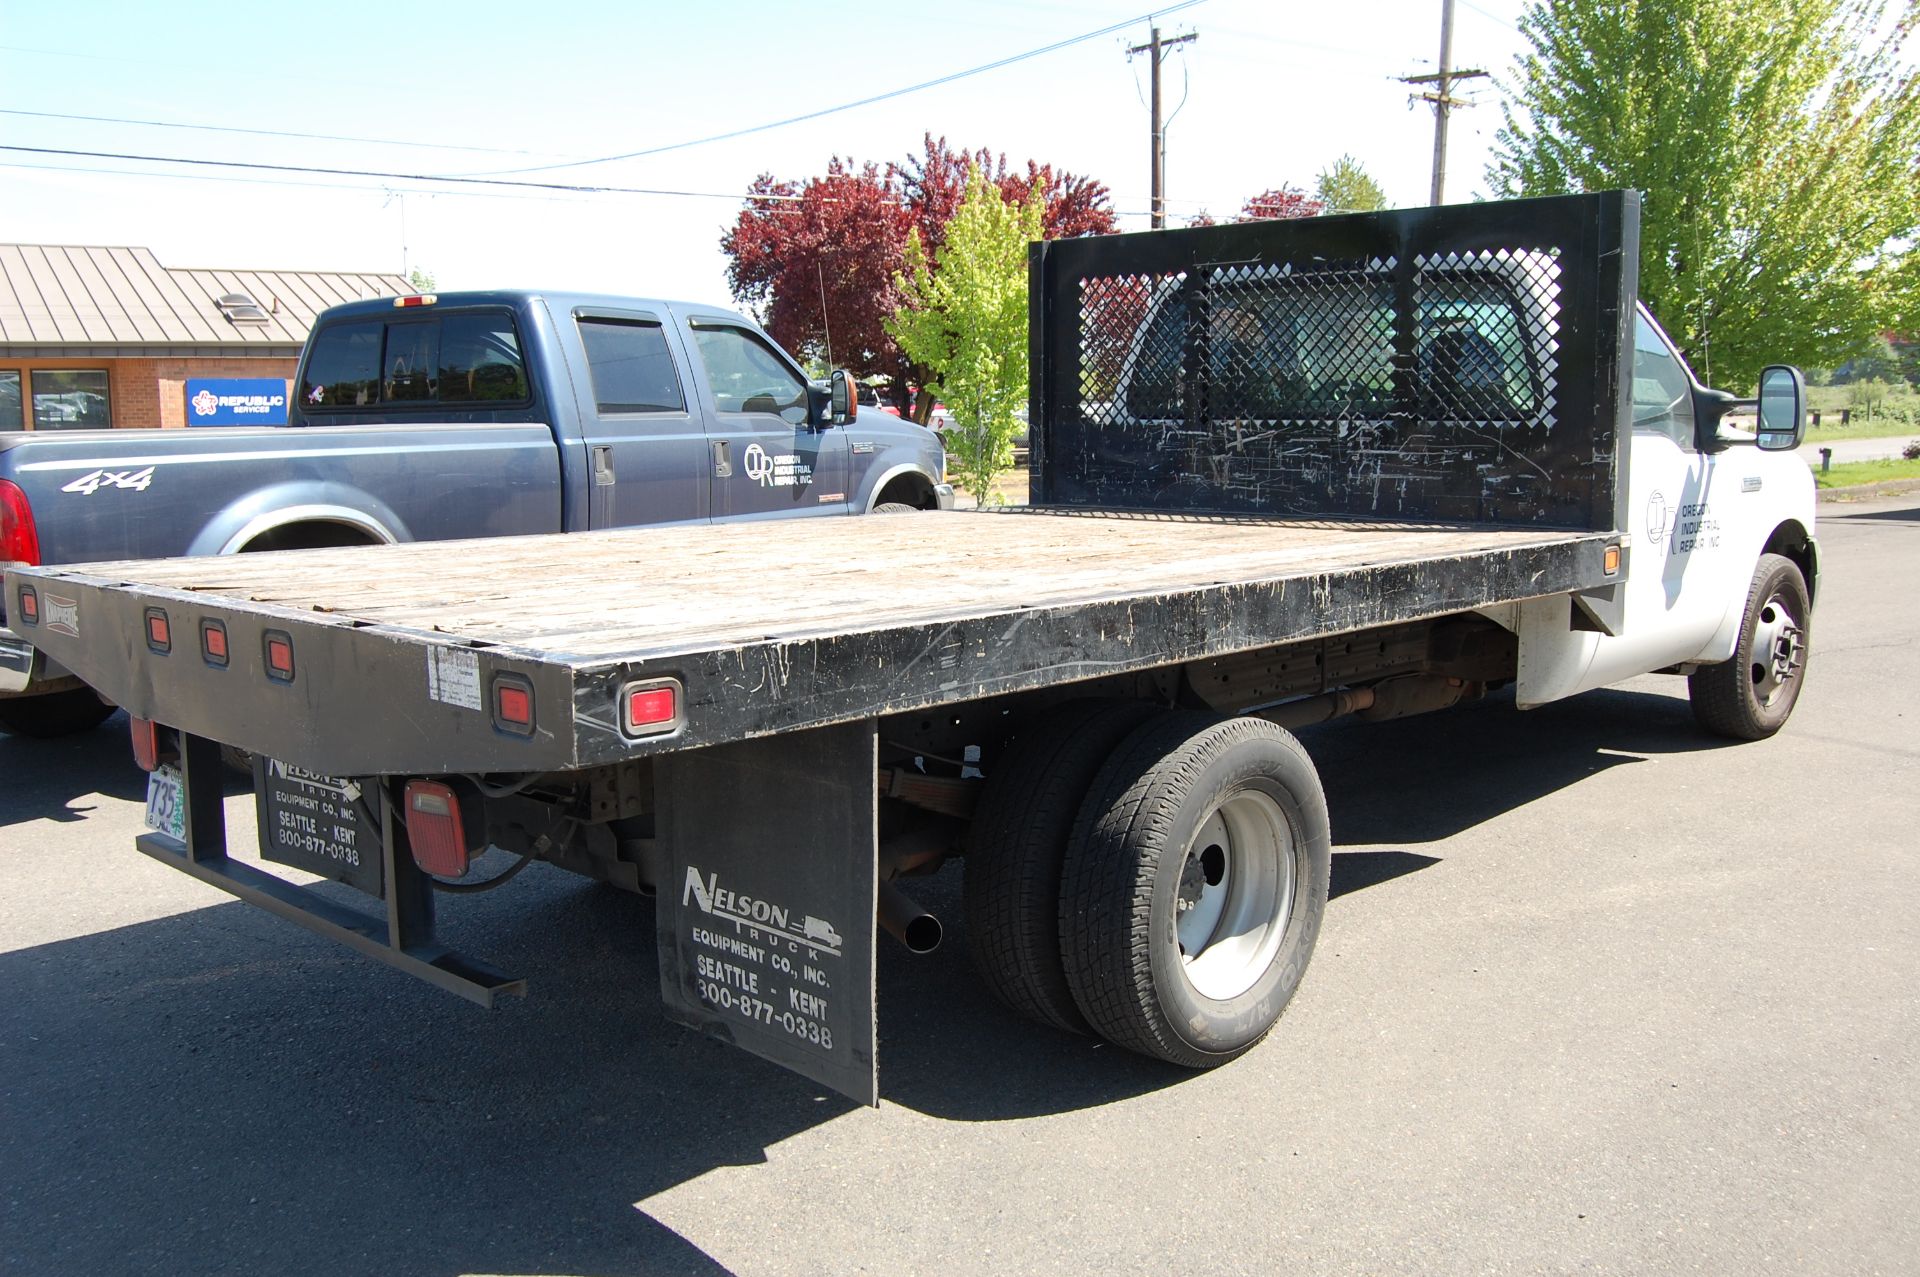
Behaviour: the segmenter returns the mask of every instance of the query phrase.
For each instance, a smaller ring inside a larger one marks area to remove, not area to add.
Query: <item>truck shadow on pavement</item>
[[[0,828],[40,819],[66,823],[83,820],[97,805],[97,797],[144,802],[147,777],[134,762],[125,714],[117,713],[96,728],[58,738],[40,739],[0,734],[0,776],[7,778],[4,790],[0,792]],[[248,778],[235,771],[227,779],[226,791],[229,795],[247,790]]]
[[[1617,688],[1598,690],[1522,713],[1508,691],[1455,710],[1380,724],[1345,720],[1299,733],[1323,779],[1336,848],[1437,842],[1620,765],[1631,766],[1649,757],[1717,749],[1734,744],[1708,735],[1694,723],[1682,679],[1672,678],[1675,695]],[[1341,855],[1336,853],[1335,891],[1338,895]]]
[[[0,827],[42,818],[66,823],[83,819],[94,806],[90,799],[97,795],[133,801],[144,800],[146,776],[134,763],[125,715],[117,713],[95,729],[47,740],[0,734],[0,774],[6,777],[5,793],[0,793]]]
[[[227,904],[0,955],[0,982],[11,1002],[0,1055],[0,1264],[20,1271],[392,1273],[725,1273],[724,1266],[652,1213],[655,1198],[720,1167],[761,1165],[774,1145],[837,1119],[910,1124],[921,1116],[870,1114],[799,1077],[668,1023],[659,1005],[651,903],[539,868],[503,891],[446,904],[447,941],[528,976],[532,995],[487,1014],[239,904]],[[1705,748],[1682,700],[1634,692],[1604,692],[1524,716],[1498,701],[1436,719],[1312,732],[1307,743],[1327,776],[1336,837],[1335,894],[1385,884],[1435,859],[1395,848],[1432,841],[1642,754]],[[1191,1077],[1088,1040],[1032,1026],[998,1007],[972,977],[960,928],[960,872],[953,866],[911,884],[914,895],[950,923],[948,943],[918,959],[883,941],[880,965],[880,1066],[884,1100],[938,1120],[1007,1121],[1121,1101]],[[78,743],[82,785],[128,798],[139,774],[111,790],[124,754],[112,726],[97,734],[115,744]],[[9,811],[8,822],[49,814]]]

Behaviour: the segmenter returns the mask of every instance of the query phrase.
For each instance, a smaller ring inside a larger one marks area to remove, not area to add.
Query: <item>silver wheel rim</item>
[[[1175,937],[1183,974],[1196,994],[1214,1000],[1228,1000],[1250,990],[1270,967],[1285,938],[1296,891],[1296,849],[1291,827],[1275,798],[1260,789],[1242,789],[1225,796],[1204,819],[1185,853],[1175,904]]]
[[[1773,594],[1757,615],[1749,651],[1749,673],[1755,698],[1760,706],[1771,708],[1791,687],[1804,661],[1805,646],[1803,629],[1781,594]]]

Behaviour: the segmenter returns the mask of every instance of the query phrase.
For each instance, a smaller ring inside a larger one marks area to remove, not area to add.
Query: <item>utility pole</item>
[[[1435,90],[1417,94],[1415,99],[1433,103],[1436,121],[1430,204],[1437,205],[1443,203],[1449,111],[1456,106],[1472,105],[1470,100],[1452,97],[1451,89],[1456,81],[1486,77],[1488,72],[1477,70],[1451,70],[1451,52],[1454,0],[1442,0],[1442,18],[1438,73],[1433,75],[1402,77],[1404,84],[1434,84]]]
[[[1161,67],[1166,52],[1177,46],[1197,39],[1197,34],[1191,33],[1163,41],[1156,25],[1150,29],[1150,39],[1147,44],[1127,49],[1129,57],[1141,53],[1149,53],[1151,57],[1151,158],[1150,162],[1151,184],[1151,227],[1157,229],[1165,227],[1165,192],[1164,177],[1165,137],[1162,118]]]

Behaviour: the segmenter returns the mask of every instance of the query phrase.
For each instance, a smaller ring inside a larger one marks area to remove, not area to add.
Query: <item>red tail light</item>
[[[622,689],[621,702],[622,728],[630,736],[664,735],[679,730],[684,724],[683,689],[678,680],[669,678],[629,684]]]
[[[41,554],[35,521],[26,494],[12,481],[0,480],[0,560],[29,565],[40,565]]]
[[[469,858],[460,804],[452,789],[443,783],[413,779],[405,788],[403,802],[408,839],[414,861],[424,871],[441,877],[457,878],[467,873]]]
[[[132,746],[136,763],[143,771],[152,772],[158,765],[159,750],[157,728],[153,721],[130,716],[129,721],[131,730]]]

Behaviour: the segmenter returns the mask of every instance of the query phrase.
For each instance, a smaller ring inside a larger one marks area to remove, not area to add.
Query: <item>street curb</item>
[[[1900,495],[1920,490],[1920,476],[1838,488],[1817,489],[1817,501],[1822,502],[1843,502],[1883,495]]]

